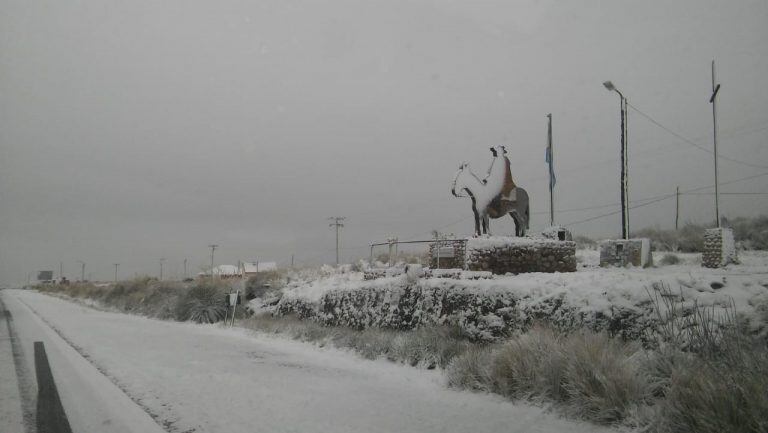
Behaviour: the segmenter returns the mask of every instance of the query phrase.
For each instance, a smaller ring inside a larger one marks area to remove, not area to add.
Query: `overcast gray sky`
[[[488,169],[491,145],[507,145],[516,182],[530,191],[534,230],[549,223],[545,158],[546,113],[553,113],[557,175],[557,208],[599,208],[558,213],[558,223],[577,222],[619,209],[619,99],[600,84],[611,79],[635,107],[671,130],[710,150],[711,146],[710,61],[715,58],[721,90],[719,96],[720,154],[740,162],[721,160],[721,183],[768,172],[768,3],[764,1],[298,1],[276,0],[232,1],[0,1],[0,283],[22,283],[29,271],[58,268],[60,260],[68,277],[79,277],[79,259],[93,279],[110,279],[118,262],[122,276],[158,272],[158,258],[166,257],[166,273],[179,275],[184,257],[195,272],[209,260],[207,244],[218,243],[217,264],[249,260],[288,262],[293,252],[298,264],[333,261],[334,233],[325,218],[339,214],[348,217],[342,238],[344,260],[367,256],[367,244],[394,234],[402,239],[427,236],[434,227],[461,235],[472,233],[470,202],[450,196],[450,186],[459,163],[467,161],[478,175]],[[630,111],[630,199],[637,200],[713,184],[712,157]],[[674,225],[674,198],[631,211],[632,229],[655,225],[668,229]],[[767,196],[724,195],[722,205],[725,216],[751,216],[766,213]],[[708,223],[714,215],[711,195],[688,195],[682,199],[682,220]],[[620,234],[619,215],[572,225],[573,233],[606,237]],[[725,192],[768,192],[768,175],[723,186]],[[513,232],[511,220],[492,221],[494,233]]]

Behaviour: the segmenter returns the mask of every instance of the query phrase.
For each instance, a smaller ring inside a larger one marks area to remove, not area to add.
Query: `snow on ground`
[[[509,402],[497,396],[448,390],[440,372],[422,370],[382,361],[365,361],[352,353],[253,333],[240,329],[228,329],[213,325],[199,325],[154,320],[136,316],[99,311],[59,299],[30,291],[4,291],[3,296],[28,305],[74,345],[134,399],[150,410],[169,431],[188,432],[415,432],[577,432],[610,431],[592,425],[562,419],[537,407]]]
[[[570,304],[584,311],[602,312],[610,316],[612,307],[636,308],[647,303],[654,284],[663,283],[668,285],[674,293],[681,293],[687,304],[695,301],[700,305],[725,307],[734,304],[737,312],[748,316],[754,326],[765,327],[764,318],[755,313],[755,304],[768,302],[768,252],[758,251],[745,251],[740,254],[741,264],[728,266],[722,269],[702,268],[699,254],[675,253],[681,260],[679,265],[660,266],[661,259],[666,253],[654,253],[654,261],[658,267],[644,268],[599,268],[599,252],[594,250],[577,250],[577,258],[580,264],[576,273],[532,273],[515,275],[497,276],[491,279],[469,280],[453,280],[453,284],[460,284],[464,290],[479,293],[510,292],[527,299],[526,303],[536,303],[543,299],[562,297]],[[295,282],[285,289],[284,300],[299,299],[317,303],[327,292],[402,285],[404,276],[391,277],[364,281],[361,273],[346,272],[326,275],[313,281]],[[421,279],[419,284],[429,287],[437,287],[450,283],[441,278]]]

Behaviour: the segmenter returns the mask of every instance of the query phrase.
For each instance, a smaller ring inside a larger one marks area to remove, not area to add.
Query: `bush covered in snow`
[[[768,250],[768,216],[762,216],[754,218],[746,218],[742,217],[733,219],[727,221],[729,226],[733,229],[735,240],[745,249],[764,250]]]
[[[217,280],[212,283],[207,279],[190,284],[170,281],[162,281],[149,277],[139,277],[130,280],[122,281],[110,285],[98,286],[91,283],[75,283],[68,285],[42,285],[37,287],[40,291],[63,294],[75,298],[84,298],[94,301],[100,306],[123,312],[137,314],[149,317],[185,321],[191,320],[200,323],[213,323],[223,319],[225,314],[224,294],[230,291],[236,282],[225,280]]]
[[[660,251],[702,252],[704,247],[704,230],[711,227],[692,223],[687,223],[678,230],[668,230],[657,228],[646,228],[631,234],[635,237],[643,237],[650,238],[654,249]],[[733,228],[735,240],[741,248],[749,250],[768,250],[768,216],[761,216],[753,218],[742,217],[726,220],[724,226]]]

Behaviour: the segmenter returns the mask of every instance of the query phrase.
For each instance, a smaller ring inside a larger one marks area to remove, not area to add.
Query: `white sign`
[[[239,293],[230,293],[228,296],[228,302],[229,306],[233,307],[237,305],[237,299],[239,295]]]

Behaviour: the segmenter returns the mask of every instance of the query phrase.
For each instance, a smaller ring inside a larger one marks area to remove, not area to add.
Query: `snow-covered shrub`
[[[647,363],[652,382],[658,384],[657,394],[660,398],[658,416],[647,421],[652,427],[649,431],[664,432],[705,433],[728,432],[768,432],[768,355],[764,343],[755,344],[754,340],[743,335],[729,344],[729,350],[711,358],[673,348],[667,348],[654,354]]]
[[[421,278],[415,281],[403,276],[364,281],[358,276],[338,276],[288,288],[274,310],[277,315],[293,314],[302,319],[314,320],[326,325],[345,326],[360,329],[372,327],[405,330],[432,324],[444,324],[457,326],[470,338],[483,341],[493,341],[530,326],[537,322],[546,322],[559,329],[569,330],[582,327],[596,331],[603,331],[631,340],[645,339],[647,329],[656,319],[651,313],[646,291],[642,291],[642,299],[628,301],[624,290],[615,290],[610,293],[576,295],[573,291],[560,288],[545,294],[533,286],[537,279],[527,282],[511,277],[496,279],[477,279]],[[508,284],[515,284],[519,289],[511,289]]]
[[[562,401],[565,395],[563,388],[563,383],[565,375],[565,363],[564,354],[560,347],[562,343],[563,334],[550,327],[536,326],[529,331],[518,336],[503,344],[493,356],[493,391],[513,399],[527,398],[539,401],[547,400]]]
[[[477,346],[469,349],[459,356],[455,357],[448,367],[446,373],[449,386],[456,388],[490,392],[494,390],[494,384],[495,380],[493,372],[494,348],[490,346]]]
[[[461,332],[454,327],[440,326],[427,326],[407,331],[397,331],[388,329],[372,328],[357,330],[342,326],[325,326],[315,321],[301,320],[293,315],[277,317],[267,314],[260,314],[245,319],[239,322],[245,327],[263,332],[285,334],[295,339],[316,343],[320,345],[331,344],[337,347],[350,348],[368,359],[386,358],[393,361],[426,368],[446,367],[451,360],[473,346]]]
[[[680,263],[680,259],[677,255],[673,254],[669,253],[671,254],[665,254],[662,258],[660,262],[660,264],[666,266],[679,264]]]
[[[227,307],[225,301],[225,294],[228,292],[221,285],[213,284],[209,282],[200,282],[187,291],[184,296],[178,298],[176,310],[176,320],[186,321],[190,320],[199,323],[214,323],[224,319],[226,315]]]
[[[562,380],[568,412],[577,417],[607,424],[623,421],[636,411],[636,407],[644,405],[648,402],[651,394],[650,382],[641,370],[642,350],[639,344],[631,342],[625,342],[608,337],[604,332],[600,334],[581,332],[569,336],[564,341],[563,351],[566,366]]]
[[[499,346],[467,351],[451,363],[447,371],[449,384],[456,387],[495,392],[513,399],[524,399],[539,402],[553,402],[571,416],[603,424],[622,424],[650,403],[650,385],[641,368],[642,350],[638,344],[624,342],[604,334],[585,331],[565,334],[551,328],[537,326],[526,332],[516,336]]]
[[[704,231],[706,227],[692,223],[688,223],[678,230],[667,230],[656,227],[652,228],[645,228],[631,234],[632,238],[649,238],[653,249],[659,251],[699,252],[702,252],[704,248]]]
[[[768,216],[760,216],[755,218],[749,218],[739,217],[728,221],[734,232],[735,240],[745,249],[768,250]]]
[[[444,368],[457,356],[465,352],[471,346],[459,329],[455,327],[435,326],[425,326],[397,335],[394,340],[392,350],[393,358],[413,366],[420,365],[429,368],[439,367]]]

